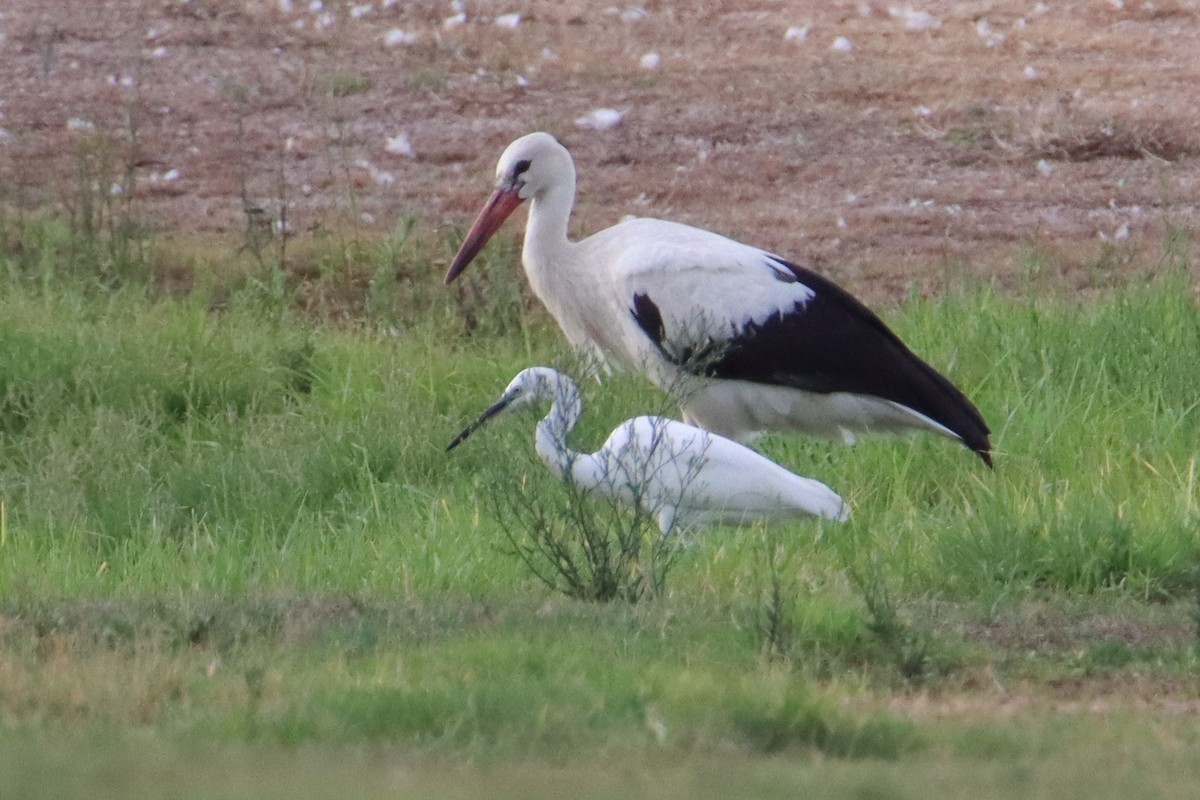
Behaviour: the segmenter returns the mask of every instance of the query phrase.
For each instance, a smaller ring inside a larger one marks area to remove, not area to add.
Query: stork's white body
[[[566,439],[582,414],[582,403],[573,380],[546,366],[523,370],[506,389],[500,400],[451,445],[455,446],[473,430],[501,410],[521,404],[551,401],[551,411],[536,425],[535,450],[555,475],[587,491],[639,507],[656,520],[664,536],[678,527],[688,528],[810,515],[841,521],[849,518],[842,498],[825,484],[795,474],[741,444],[684,423],[655,416],[640,416],[620,423],[597,452],[589,454],[572,451]]]
[[[714,380],[680,374],[680,368],[667,360],[630,313],[628,298],[640,293],[653,293],[668,326],[693,342],[722,337],[805,305],[816,293],[803,283],[781,283],[769,253],[710,232],[664,220],[635,218],[603,230],[576,243],[541,234],[542,220],[559,209],[544,210],[534,199],[522,259],[534,294],[540,299],[574,348],[607,366],[642,371],[661,389],[679,394],[686,420],[722,436],[744,441],[766,431],[791,429],[853,443],[855,431],[897,431],[920,426],[952,438],[959,438],[945,426],[914,410],[880,398],[845,392],[818,393],[742,380]]]
[[[519,138],[506,149],[497,166],[499,187],[461,246],[445,280],[452,281],[521,201],[531,202],[522,258],[531,287],[573,345],[607,365],[642,371],[657,385],[680,396],[685,419],[715,433],[744,441],[763,431],[791,429],[853,441],[855,431],[924,429],[962,441],[990,464],[989,430],[976,409],[956,387],[913,354],[874,314],[832,282],[765,251],[698,228],[656,219],[631,219],[574,243],[566,236],[575,194],[575,168],[569,152],[548,134],[536,133]],[[707,364],[690,360],[698,350],[712,354]]]

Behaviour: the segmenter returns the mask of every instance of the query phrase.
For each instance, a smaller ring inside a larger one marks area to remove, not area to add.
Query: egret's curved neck
[[[575,198],[575,175],[573,166],[567,164],[556,180],[543,191],[532,199],[523,247],[523,263],[539,266],[559,262],[571,245],[568,239],[568,225]]]
[[[537,424],[535,436],[535,448],[538,455],[560,479],[571,479],[573,475],[573,465],[582,455],[571,450],[567,442],[567,437],[578,421],[582,413],[582,403],[575,383],[563,377],[552,389],[552,405],[548,414]]]

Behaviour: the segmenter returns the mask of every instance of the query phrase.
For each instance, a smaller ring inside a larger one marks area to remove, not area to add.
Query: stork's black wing
[[[730,325],[727,338],[709,335],[702,341],[673,339],[657,303],[645,292],[632,296],[632,317],[666,359],[695,374],[796,388],[816,393],[848,392],[892,401],[928,417],[956,434],[990,466],[989,428],[975,406],[957,387],[913,353],[872,311],[836,284],[806,269],[773,257],[773,261],[814,292],[809,299],[761,318]]]

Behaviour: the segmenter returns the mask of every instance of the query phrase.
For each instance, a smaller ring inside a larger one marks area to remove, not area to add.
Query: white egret
[[[849,518],[843,499],[825,484],[795,474],[741,444],[681,422],[655,416],[640,416],[621,423],[596,453],[586,454],[571,450],[566,440],[582,414],[582,402],[575,381],[550,367],[532,367],[519,372],[499,399],[449,444],[448,450],[459,445],[478,428],[505,409],[538,402],[552,402],[549,413],[536,424],[535,451],[555,475],[585,490],[639,506],[655,520],[664,536],[677,526],[696,527],[718,523],[733,524],[761,519],[814,515],[840,521]]]

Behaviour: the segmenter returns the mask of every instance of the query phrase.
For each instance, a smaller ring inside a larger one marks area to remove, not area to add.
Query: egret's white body
[[[574,243],[566,237],[575,194],[575,167],[569,152],[549,134],[533,133],[516,140],[503,153],[497,165],[498,188],[466,237],[445,278],[454,281],[509,215],[526,199],[531,203],[521,259],[532,288],[573,346],[609,365],[644,371],[659,387],[676,392],[684,375],[694,379],[682,398],[685,419],[715,433],[744,440],[764,431],[793,429],[852,441],[856,431],[926,429],[961,441],[990,463],[988,428],[974,406],[956,387],[917,357],[870,311],[834,283],[765,251],[701,229],[656,219],[631,219]]]
[[[536,426],[535,451],[556,476],[585,490],[638,506],[656,520],[664,536],[677,526],[696,527],[720,523],[736,524],[752,520],[810,515],[843,521],[849,517],[842,498],[823,483],[797,475],[743,445],[688,424],[656,416],[641,416],[621,422],[596,453],[586,454],[571,450],[566,439],[582,415],[582,403],[576,384],[568,377],[548,367],[532,367],[519,373],[496,403],[449,445],[455,447],[481,425],[504,409],[524,404],[549,401],[552,409]]]

